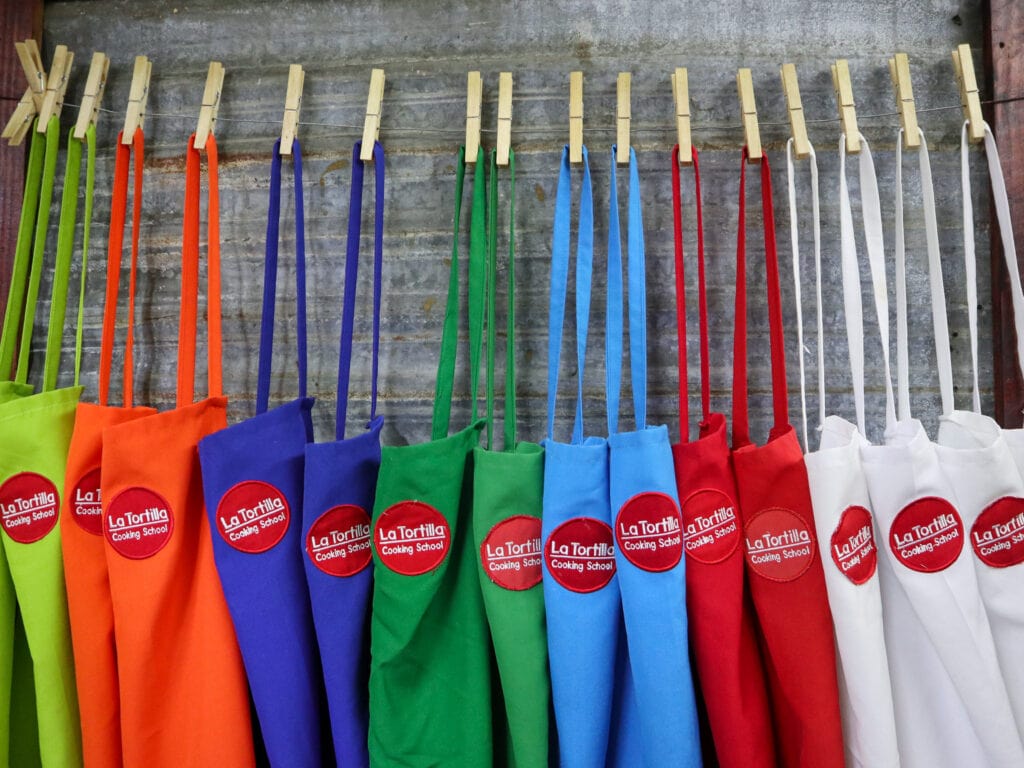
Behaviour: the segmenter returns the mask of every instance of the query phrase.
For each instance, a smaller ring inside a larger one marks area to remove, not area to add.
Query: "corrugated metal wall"
[[[675,136],[669,74],[676,65],[689,67],[695,141],[702,154],[712,336],[714,407],[729,411],[738,179],[741,137],[735,86],[736,67],[752,67],[764,142],[773,164],[793,420],[798,420],[797,357],[784,150],[788,130],[778,67],[787,60],[797,64],[810,132],[821,166],[828,410],[852,416],[838,261],[838,133],[828,65],[837,57],[849,58],[862,129],[873,147],[881,184],[891,281],[896,117],[868,117],[895,111],[886,58],[899,49],[910,54],[917,104],[924,109],[959,103],[948,52],[960,42],[981,46],[982,20],[977,4],[944,0],[874,3],[792,0],[654,3],[555,1],[428,3],[413,0],[356,3],[303,1],[261,4],[233,0],[47,2],[44,57],[60,42],[78,54],[68,102],[77,103],[92,50],[104,50],[113,58],[105,103],[119,113],[100,118],[97,205],[86,314],[85,397],[94,397],[102,307],[105,244],[115,137],[121,123],[135,54],[153,59],[139,288],[137,400],[165,407],[173,402],[185,142],[197,117],[208,60],[221,60],[227,71],[217,134],[220,153],[226,385],[236,420],[253,413],[270,149],[279,129],[289,62],[307,68],[302,120],[300,135],[305,153],[311,388],[320,400],[315,417],[319,439],[330,434],[333,414],[352,142],[360,135],[371,66],[387,71],[381,138],[388,155],[381,383],[388,444],[427,437],[450,254],[455,152],[463,137],[466,71],[483,70],[485,146],[493,146],[499,70],[515,73],[514,132],[519,187],[516,210],[521,435],[539,440],[545,419],[547,294],[554,192],[561,144],[567,140],[568,72],[585,71],[585,138],[591,152],[598,214],[596,293],[586,382],[588,430],[603,430],[603,271],[609,150],[614,139],[615,77],[620,69],[633,72],[633,135],[641,170],[647,243],[651,421],[677,424],[670,155]],[[966,403],[969,370],[959,183],[959,110],[920,114],[932,151],[958,396]],[[925,270],[923,221],[915,160],[906,161],[913,406],[931,428],[939,411]],[[761,440],[769,424],[768,365],[757,192],[749,197],[753,435]],[[980,157],[974,169],[981,310],[983,404],[991,411],[987,189]],[[274,397],[287,400],[295,395],[293,273],[287,257],[281,278]],[[370,272],[363,268],[350,417],[354,425],[366,419],[368,394]],[[804,207],[802,247],[808,377],[815,376],[809,207]],[[881,376],[873,309],[867,300],[869,418],[881,423]],[[699,408],[693,247],[688,269],[692,408]],[[576,371],[563,364],[559,434],[565,438]],[[369,205],[365,206],[364,251],[371,253]],[[806,167],[800,164],[801,201],[807,203]],[[687,210],[688,242],[694,243],[691,207]],[[282,255],[292,254],[288,226]]]

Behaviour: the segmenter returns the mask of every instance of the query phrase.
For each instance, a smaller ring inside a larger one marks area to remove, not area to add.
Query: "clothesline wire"
[[[428,127],[404,128],[386,124],[387,133],[399,133],[457,135],[465,134],[464,128],[434,128]],[[337,129],[362,133],[362,125],[312,121],[298,121],[299,126]],[[512,127],[512,134],[542,134],[547,133],[558,135],[566,132],[560,127]],[[219,116],[216,122],[280,125],[280,120]],[[195,120],[197,115],[173,112],[147,111],[146,116],[180,120]],[[675,126],[670,124],[652,124],[647,126],[633,126],[634,132],[667,131],[675,130]],[[930,113],[963,109],[960,104],[917,108],[917,113]],[[899,111],[868,114],[858,114],[858,120],[871,120],[898,117]],[[981,104],[992,105],[1024,101],[1024,95],[982,101]],[[597,133],[611,133],[617,130],[616,126],[589,125],[586,131]],[[840,122],[838,117],[830,118],[806,119],[806,125],[834,124]],[[710,123],[705,125],[712,128],[742,130],[742,124]],[[770,121],[758,120],[761,127],[789,127],[789,121]],[[113,115],[122,114],[116,110],[100,106],[98,111]],[[497,129],[481,127],[481,134],[495,134]],[[81,105],[65,101],[64,106],[77,108]],[[3,97],[3,100],[19,100],[13,97]]]

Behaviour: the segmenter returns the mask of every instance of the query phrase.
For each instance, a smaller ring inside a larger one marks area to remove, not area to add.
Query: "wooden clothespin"
[[[33,98],[33,93],[31,89],[27,89],[22,98],[18,103],[8,122],[0,134],[0,138],[8,139],[11,146],[20,145],[30,130],[33,117],[37,114]]]
[[[761,161],[763,155],[761,145],[755,100],[752,82],[751,70],[747,68],[740,68],[737,74],[737,83],[745,140],[749,162]]]
[[[53,116],[59,117],[62,110],[74,55],[65,45],[58,45],[55,50],[51,65],[45,93],[39,113],[39,118],[37,129],[40,133],[45,133],[48,120]]]
[[[147,56],[135,56],[134,66],[125,121],[123,126],[121,143],[131,146],[136,130],[143,130],[152,69],[152,65]]]
[[[381,120],[381,113],[385,79],[384,69],[372,69],[371,78],[361,145],[360,159],[364,162],[371,162],[373,158],[374,143],[378,140]]]
[[[856,117],[856,112],[847,59],[838,59],[831,67],[833,82],[838,108],[841,127],[846,139],[846,149],[849,154],[858,154],[861,149],[860,137]]]
[[[47,77],[36,42],[32,38],[15,44],[15,49],[28,83],[28,87],[0,136],[9,139],[10,146],[20,145],[31,128],[32,120],[41,109],[46,87]]]
[[[781,69],[781,78],[787,106],[792,137],[794,141],[794,148],[798,158],[808,157],[811,149],[807,132],[795,65],[791,63],[785,63]]]
[[[581,163],[583,159],[582,155],[583,139],[583,71],[574,71],[570,73],[569,116],[569,139],[570,155],[569,159],[571,164]]]
[[[979,91],[971,49],[968,44],[961,44],[952,53],[952,58],[958,84],[964,118],[968,123],[968,135],[971,142],[981,142],[984,138],[984,119],[982,114]]]
[[[902,128],[903,128],[904,149],[916,149],[920,147],[920,134],[917,120],[910,73],[908,56],[904,53],[897,53],[888,62]]]
[[[225,73],[223,66],[220,62],[214,61],[210,63],[193,145],[195,149],[204,149],[209,135],[214,132],[216,119],[218,115]]]
[[[73,135],[78,139],[84,139],[88,128],[97,121],[99,110],[106,84],[110,61],[106,54],[101,52],[94,52],[90,66],[78,116]]]
[[[617,80],[617,126],[616,161],[618,165],[628,164],[630,152],[631,91],[631,74],[627,72],[619,72]]]
[[[480,71],[470,71],[467,77],[467,97],[465,147],[465,163],[470,164],[475,163],[480,145],[481,125],[482,79]]]
[[[512,72],[500,72],[499,78],[498,118],[497,131],[497,151],[496,164],[503,167],[509,165],[511,145],[512,104],[513,82]]]
[[[683,165],[692,165],[691,117],[688,92],[688,79],[687,68],[676,68],[671,78],[674,99],[679,150],[679,162]]]
[[[300,112],[304,82],[304,71],[302,66],[298,64],[292,64],[289,68],[289,72],[286,95],[286,100],[282,124],[282,129],[280,143],[280,152],[282,156],[291,155],[293,143],[296,135]]]

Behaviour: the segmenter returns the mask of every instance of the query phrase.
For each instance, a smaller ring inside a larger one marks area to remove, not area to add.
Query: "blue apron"
[[[302,524],[305,568],[324,676],[337,765],[356,768],[368,766],[367,737],[368,722],[367,693],[369,665],[367,628],[368,610],[373,578],[369,512],[373,507],[381,451],[380,438],[383,418],[376,416],[385,170],[383,149],[379,143],[374,144],[375,204],[372,368],[370,416],[365,433],[345,439],[358,267],[364,166],[360,159],[361,142],[356,142],[353,151],[344,298],[337,394],[336,441],[305,446],[305,489]]]
[[[646,356],[645,256],[639,182],[635,151],[629,150],[629,212],[627,225],[630,362],[636,431],[618,432],[618,419],[623,337],[621,246],[616,178],[616,149],[611,153],[606,346],[608,381],[609,459],[610,503],[615,515],[615,556],[629,651],[629,664],[638,707],[641,753],[633,755],[633,765],[693,767],[702,765],[695,699],[688,654],[682,527],[674,468],[667,426],[646,426],[647,365]]]
[[[304,238],[301,155],[298,141],[293,142],[296,233],[296,278],[299,399],[268,411],[276,286],[282,160],[279,140],[273,150],[267,235],[256,416],[205,437],[199,443],[205,501],[212,534],[215,561],[233,621],[269,759],[274,766],[321,766],[321,705],[323,693],[310,604],[303,571],[300,538],[304,449],[312,439],[311,408],[314,401],[306,396],[306,348]]]

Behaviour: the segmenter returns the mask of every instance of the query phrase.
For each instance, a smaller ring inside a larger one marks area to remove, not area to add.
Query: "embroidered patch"
[[[586,517],[577,517],[562,523],[553,530],[546,541],[544,555],[549,574],[564,588],[574,592],[587,593],[599,590],[608,584],[616,571],[612,530],[609,525],[597,519]]]
[[[423,502],[415,501],[402,501],[387,508],[378,519],[374,531],[374,543],[378,556],[383,564],[391,570],[402,575],[415,576],[424,574],[435,569],[443,562],[449,551],[451,543],[451,532],[446,519],[437,509]]]
[[[992,503],[981,512],[971,529],[971,542],[978,559],[992,567],[1001,568],[1017,565],[1024,561],[1024,499],[1017,497],[1003,497]]]
[[[684,547],[687,555],[697,561],[706,564],[720,563],[732,555],[741,540],[735,502],[724,492],[709,488],[696,491],[683,500],[682,509]]]
[[[874,537],[871,513],[862,506],[853,505],[844,510],[830,540],[830,553],[837,569],[855,585],[863,585],[875,574],[877,565],[877,547]]]
[[[22,472],[10,477],[0,488],[0,523],[10,538],[19,543],[26,544],[36,542],[48,534],[57,523],[60,501],[55,484],[47,478],[39,474],[31,472]]]
[[[103,523],[100,486],[101,474],[100,468],[95,468],[84,474],[74,486],[69,504],[70,511],[72,518],[82,529],[91,534],[101,536],[103,532]]]
[[[237,550],[251,554],[258,554],[269,550],[281,541],[288,529],[291,517],[288,501],[277,487],[261,481],[244,481],[235,485],[224,494],[218,505],[215,517],[217,528],[224,541]]]
[[[747,564],[756,574],[773,581],[788,582],[797,579],[807,571],[814,560],[815,540],[813,529],[793,511],[777,507],[763,510],[751,518],[745,526],[745,547]]]
[[[889,534],[889,545],[897,560],[910,569],[926,573],[942,571],[956,561],[963,549],[964,539],[963,523],[958,512],[949,501],[936,497],[925,497],[909,503],[896,515]]]
[[[499,522],[493,526],[481,544],[480,553],[481,565],[488,578],[497,585],[507,590],[520,591],[530,589],[542,581],[541,544],[541,519],[528,515],[515,515]]]
[[[630,563],[648,572],[664,572],[674,567],[681,561],[683,549],[681,517],[675,501],[667,494],[656,492],[643,492],[632,497],[623,505],[617,516],[615,529],[616,545]]]
[[[349,577],[364,570],[372,559],[371,544],[371,523],[369,514],[359,506],[347,504],[333,507],[320,515],[310,528],[306,538],[306,552],[313,565],[326,574],[339,577]]]
[[[109,544],[122,556],[131,559],[145,559],[158,553],[171,540],[174,524],[173,513],[167,501],[154,491],[141,487],[130,487],[117,494],[111,501],[104,516],[104,535]]]

